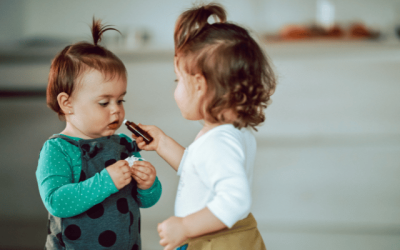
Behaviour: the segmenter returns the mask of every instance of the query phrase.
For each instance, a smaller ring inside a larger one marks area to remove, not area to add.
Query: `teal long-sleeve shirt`
[[[60,138],[56,138],[45,142],[40,153],[36,174],[40,195],[46,208],[52,215],[63,218],[71,217],[82,213],[104,200],[112,194],[118,192],[107,170],[105,169],[82,182],[78,182],[80,177],[82,163],[81,160],[81,153],[79,148]],[[162,186],[157,176],[151,188],[144,190],[138,189],[139,198],[141,202],[141,207],[145,208],[153,206],[160,198],[162,191]],[[118,135],[124,137],[130,142],[133,140],[123,134]],[[136,152],[132,154],[136,157],[140,157],[140,153]],[[81,138],[67,136],[74,140],[80,140]]]

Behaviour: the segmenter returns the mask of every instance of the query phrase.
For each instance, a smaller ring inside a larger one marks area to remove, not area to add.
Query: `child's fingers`
[[[121,173],[129,172],[130,170],[129,163],[125,160],[120,160],[118,161],[112,165],[111,166],[115,167],[121,171],[123,172]]]
[[[124,160],[121,160],[117,162],[122,166],[125,165],[129,165],[128,161]]]
[[[132,133],[131,135],[133,139],[134,138],[136,141],[138,137],[137,135],[136,137],[136,135]]]
[[[124,166],[129,166],[129,163],[125,160],[120,160],[115,163],[109,166],[115,166],[120,168]]]
[[[130,169],[128,162],[126,165],[122,165],[120,168],[120,170],[121,170],[123,174],[128,173],[132,172],[131,171],[131,167]]]
[[[146,145],[145,141],[144,141],[143,137],[139,136],[137,136],[134,134],[132,134],[132,136],[135,140],[139,147],[140,146]]]
[[[136,143],[140,149],[144,149],[143,148],[146,144],[144,141],[144,139],[142,137],[134,135],[133,133],[132,136],[135,140],[136,142]]]
[[[131,177],[127,178],[125,176],[121,177],[121,179],[119,181],[118,180],[120,188],[118,189],[120,189],[129,184],[132,180],[132,179]]]
[[[126,180],[130,178],[131,178],[131,173],[129,172],[125,172],[127,173],[123,173],[123,179]]]
[[[147,181],[148,180],[148,176],[146,175],[139,175],[135,173],[133,173],[132,176],[138,183],[139,184],[141,184]]]
[[[132,181],[132,177],[130,177],[124,180],[125,185],[127,185]]]
[[[138,126],[147,132],[149,132],[149,131],[152,126],[153,125],[144,125],[140,123],[139,122]]]
[[[144,184],[150,180],[151,178],[151,176],[146,174],[139,171],[137,171],[134,169],[132,169],[131,174],[131,175],[138,183],[139,184]],[[155,179],[155,178],[156,177],[152,178]]]
[[[150,167],[137,164],[135,164],[132,166],[132,170],[135,172],[139,172],[149,175],[154,173],[153,169],[150,168]]]
[[[136,161],[135,163],[134,161],[133,167],[138,170],[145,173],[150,174],[154,174],[156,173],[156,169],[155,168],[150,162],[146,161]]]
[[[138,178],[140,178],[141,181],[146,183],[147,184],[153,184],[154,180],[155,180],[156,176],[155,174],[148,174],[138,171],[133,170],[132,173],[132,175]]]
[[[141,161],[135,161],[134,164],[137,165],[149,167],[153,167],[153,166],[149,161],[143,160]]]
[[[136,135],[132,133],[132,137],[136,139],[135,140],[137,144],[141,142],[143,142],[144,139],[140,136],[136,136]]]

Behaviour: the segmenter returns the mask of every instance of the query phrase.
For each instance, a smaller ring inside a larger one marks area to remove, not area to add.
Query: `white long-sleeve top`
[[[180,177],[175,204],[175,216],[179,217],[183,217],[196,212],[206,207],[220,220],[228,227],[230,228],[239,220],[246,218],[250,211],[252,201],[251,196],[251,191],[254,163],[256,151],[256,142],[254,136],[250,130],[246,129],[236,129],[232,124],[224,124],[216,127],[207,132],[195,141],[185,150],[177,172]]]

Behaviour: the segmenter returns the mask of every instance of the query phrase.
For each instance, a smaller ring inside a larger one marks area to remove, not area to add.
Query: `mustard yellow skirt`
[[[188,245],[187,250],[255,250],[266,250],[266,248],[260,233],[257,228],[257,223],[253,215],[250,213],[247,218],[241,220],[234,224],[232,228],[228,229],[224,229],[220,231],[214,233],[203,235],[203,236],[191,239],[190,239],[184,243]]]

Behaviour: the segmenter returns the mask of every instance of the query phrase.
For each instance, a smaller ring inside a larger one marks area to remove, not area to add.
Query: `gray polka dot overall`
[[[133,178],[131,183],[107,198],[102,202],[94,206],[85,212],[70,218],[60,218],[49,214],[48,233],[45,249],[77,249],[81,250],[90,249],[107,249],[130,250],[137,250],[141,249],[140,229],[140,213],[137,195],[137,186]],[[84,181],[89,178],[100,172],[106,167],[113,164],[119,160],[126,158],[139,150],[135,142],[130,143],[124,138],[116,135],[94,139],[75,141],[67,137],[60,135],[54,135],[50,139],[57,138],[61,138],[74,145],[80,148],[81,152],[82,166],[79,182]]]

